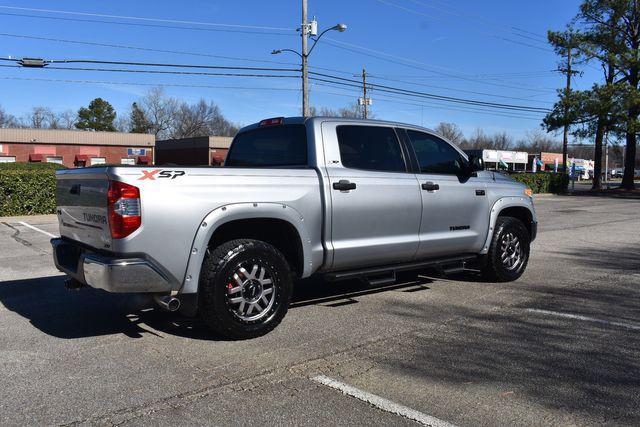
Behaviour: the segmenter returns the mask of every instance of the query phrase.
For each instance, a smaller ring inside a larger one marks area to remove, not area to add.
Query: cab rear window
[[[306,129],[304,125],[285,125],[283,126],[276,126],[262,127],[238,134],[233,141],[225,162],[225,166],[230,167],[300,167],[307,166],[307,148]]]

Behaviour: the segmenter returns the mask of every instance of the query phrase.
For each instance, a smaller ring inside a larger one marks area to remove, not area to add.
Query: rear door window
[[[240,133],[234,138],[225,162],[225,166],[234,167],[303,167],[308,165],[306,129],[304,125],[285,125],[279,126],[263,127]]]
[[[377,171],[396,172],[406,172],[406,167],[401,147],[393,128],[377,126],[365,126],[341,125],[336,128],[341,159],[343,166],[349,168]]]
[[[445,141],[433,135],[427,133],[410,130],[406,130],[416,155],[421,173],[445,174],[458,175],[464,170],[464,160],[458,151]]]

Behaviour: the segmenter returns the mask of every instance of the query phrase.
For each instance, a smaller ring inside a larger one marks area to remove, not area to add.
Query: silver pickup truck
[[[57,171],[57,211],[61,237],[52,240],[55,265],[69,276],[68,288],[89,286],[110,292],[151,294],[162,307],[201,317],[212,330],[232,338],[249,338],[265,334],[278,325],[287,312],[295,280],[320,273],[330,280],[357,278],[374,285],[395,281],[395,272],[436,266],[445,272],[479,269],[488,281],[510,281],[519,278],[527,266],[531,241],[536,237],[537,223],[530,190],[505,176],[483,170],[482,160],[468,155],[428,129],[399,123],[315,117],[268,119],[241,129],[232,143],[224,167],[96,167]]]

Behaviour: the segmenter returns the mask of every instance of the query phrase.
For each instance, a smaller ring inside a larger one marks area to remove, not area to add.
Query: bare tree
[[[117,116],[114,122],[114,126],[117,132],[122,132],[124,133],[129,132],[130,128],[130,122],[129,118],[124,115],[120,116]]]
[[[222,114],[219,107],[213,102],[208,102],[204,99],[200,99],[197,103],[193,104],[181,103],[176,117],[176,124],[173,131],[172,138],[213,135],[220,136],[234,136],[239,128],[227,120]]]
[[[161,139],[170,137],[175,126],[179,108],[179,104],[177,100],[173,98],[165,96],[163,89],[159,87],[151,90],[144,98],[141,103],[142,107],[147,118],[151,124],[152,133],[156,135],[157,138]]]
[[[77,120],[77,113],[71,110],[66,110],[57,114],[56,115],[56,123],[60,129],[75,129],[75,124]]]
[[[57,123],[55,115],[48,107],[37,106],[32,108],[31,112],[25,115],[24,120],[24,126],[37,129],[57,128]]]
[[[435,131],[441,135],[445,138],[457,145],[460,145],[464,140],[464,136],[459,126],[453,123],[441,122],[436,126]]]
[[[13,115],[6,113],[4,109],[0,106],[0,128],[19,127],[19,125],[18,121]]]
[[[330,117],[353,118],[363,118],[363,107],[356,103],[353,103],[337,110],[332,109],[327,107],[323,107],[318,110],[317,108],[313,107],[311,109],[311,115],[316,115]],[[376,116],[370,112],[368,114],[368,118],[373,118]]]
[[[492,148],[499,150],[511,150],[513,143],[513,139],[505,132],[500,132],[493,135],[492,140]]]
[[[525,138],[517,142],[514,148],[520,151],[527,151],[531,153],[548,152],[555,152],[561,150],[562,146],[561,142],[550,137],[545,133],[538,129],[534,129],[536,130],[526,131]]]
[[[485,134],[483,130],[478,127],[470,137],[465,139],[460,146],[466,149],[489,149],[493,148],[491,138]]]

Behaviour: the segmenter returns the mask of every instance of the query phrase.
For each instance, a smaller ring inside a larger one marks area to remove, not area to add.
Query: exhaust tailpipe
[[[163,296],[155,295],[154,298],[157,304],[164,309],[171,312],[177,311],[180,307],[181,304],[179,299],[171,296],[161,295]]]

